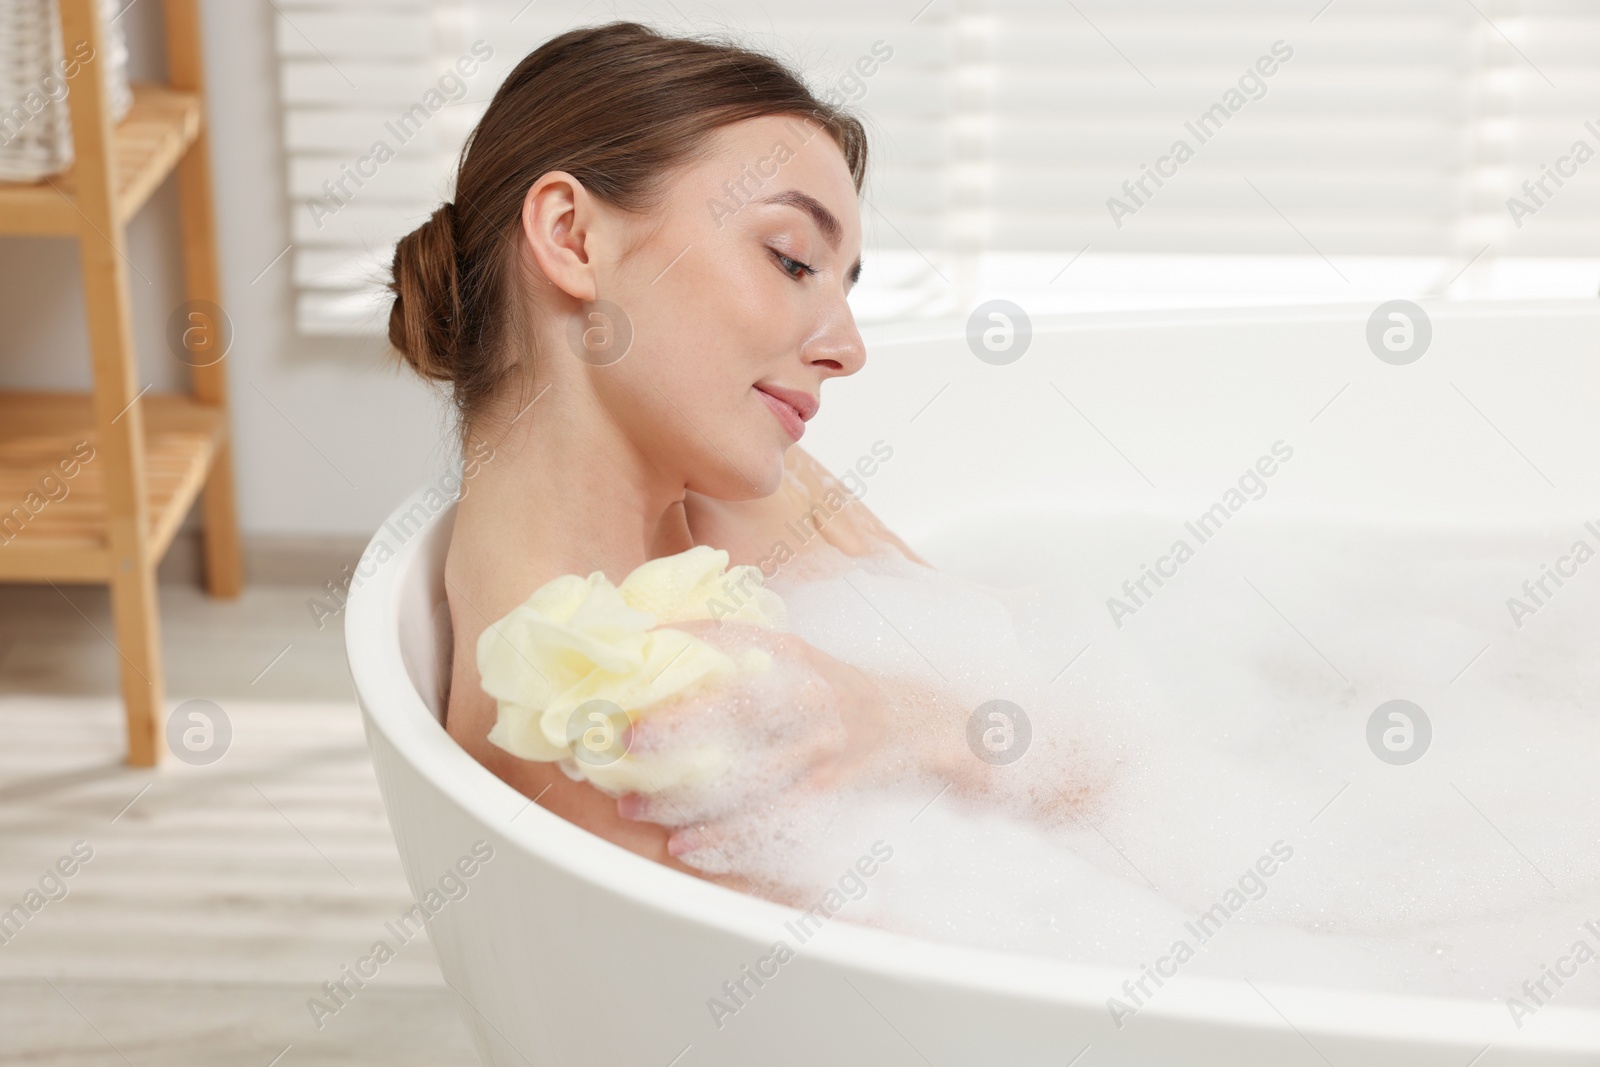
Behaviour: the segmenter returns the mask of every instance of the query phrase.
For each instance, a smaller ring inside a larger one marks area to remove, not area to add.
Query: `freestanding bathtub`
[[[801,945],[786,928],[800,913],[660,867],[599,839],[532,804],[473,761],[441,729],[440,693],[450,640],[442,574],[454,507],[430,489],[403,503],[375,538],[347,611],[347,652],[385,802],[411,888],[419,900],[483,841],[494,851],[428,924],[442,970],[486,1065],[693,1067],[704,1065],[1229,1065],[1359,1064],[1375,1067],[1486,1067],[1600,1063],[1600,1011],[1552,1004],[1516,1028],[1503,1002],[1393,996],[1185,975],[1119,1030],[1106,1005],[1128,972],[935,943],[834,920]],[[1377,357],[1366,339],[1373,306],[1232,312],[1105,314],[1036,320],[1026,352],[1008,364],[974,356],[963,323],[917,324],[869,335],[869,365],[854,379],[831,384],[804,445],[837,472],[884,440],[894,453],[868,480],[873,509],[943,566],[940,535],[953,521],[1004,524],[1057,503],[1184,509],[1207,498],[1276,438],[1291,437],[1311,454],[1273,501],[1288,512],[1420,515],[1467,523],[1515,517],[1600,518],[1599,309],[1590,304],[1431,307],[1431,341],[1419,360],[1403,362]],[[754,970],[780,938],[795,952],[732,1016],[715,1022],[707,1001]]]

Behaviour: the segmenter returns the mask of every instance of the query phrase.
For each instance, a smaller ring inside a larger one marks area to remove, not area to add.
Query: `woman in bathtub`
[[[782,603],[753,580],[794,521],[839,485],[797,444],[830,379],[855,374],[867,357],[847,299],[862,270],[859,196],[866,168],[866,136],[858,120],[817,99],[776,60],[726,45],[663,36],[632,22],[566,32],[525,58],[497,91],[461,158],[454,196],[396,247],[389,338],[420,375],[449,385],[467,442],[491,444],[460,503],[445,571],[455,642],[446,729],[482,765],[551,811],[623,847],[667,865],[748,889],[714,861],[718,820],[735,810],[869,776],[920,773],[964,791],[987,789],[992,769],[967,748],[966,709],[871,677],[782,629]],[[783,566],[807,567],[885,552],[926,563],[853,499]]]

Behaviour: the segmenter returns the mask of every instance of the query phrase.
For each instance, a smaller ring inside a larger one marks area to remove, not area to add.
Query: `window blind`
[[[310,334],[382,332],[386,302],[381,289],[394,242],[446,198],[458,150],[502,77],[530,50],[569,27],[628,17],[674,32],[726,32],[793,62],[817,92],[853,105],[871,134],[869,177],[862,204],[866,270],[852,301],[860,321],[960,313],[998,290],[1048,303],[1072,292],[1225,292],[1340,299],[1387,287],[1437,295],[1494,295],[1493,278],[1509,264],[1575,271],[1592,296],[1600,253],[1600,10],[1585,0],[1132,0],[921,0],[908,3],[817,0],[802,7],[750,0],[652,9],[522,0],[275,0],[298,328]]]
[[[1600,100],[1593,48],[1600,43],[1600,8],[1572,0],[1312,0],[1304,5],[1249,1],[1120,0],[1099,4],[1033,0],[991,0],[990,56],[995,74],[989,156],[997,163],[984,245],[999,249],[1075,250],[1086,244],[1118,252],[1303,254],[1469,258],[1487,246],[1494,255],[1593,256],[1600,217],[1600,165],[1545,198],[1551,217],[1512,217],[1506,202],[1581,139],[1600,149]]]

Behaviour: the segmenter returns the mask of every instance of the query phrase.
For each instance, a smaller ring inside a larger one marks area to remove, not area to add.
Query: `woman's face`
[[[859,276],[861,236],[856,190],[839,147],[819,125],[798,116],[754,118],[721,128],[708,157],[678,173],[660,210],[646,217],[626,216],[601,206],[594,216],[596,305],[576,314],[567,347],[613,422],[661,474],[707,496],[730,500],[769,496],[781,483],[784,455],[817,407],[825,379],[855,373],[866,356],[846,298]],[[619,360],[615,347],[630,329],[632,342]],[[584,341],[573,341],[585,324],[592,327]]]

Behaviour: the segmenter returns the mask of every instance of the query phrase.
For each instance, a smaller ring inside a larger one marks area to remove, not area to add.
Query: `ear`
[[[526,192],[520,218],[525,253],[540,275],[576,301],[589,302],[596,299],[598,283],[595,273],[595,228],[599,218],[599,205],[575,177],[566,171],[551,171],[540,177]]]

